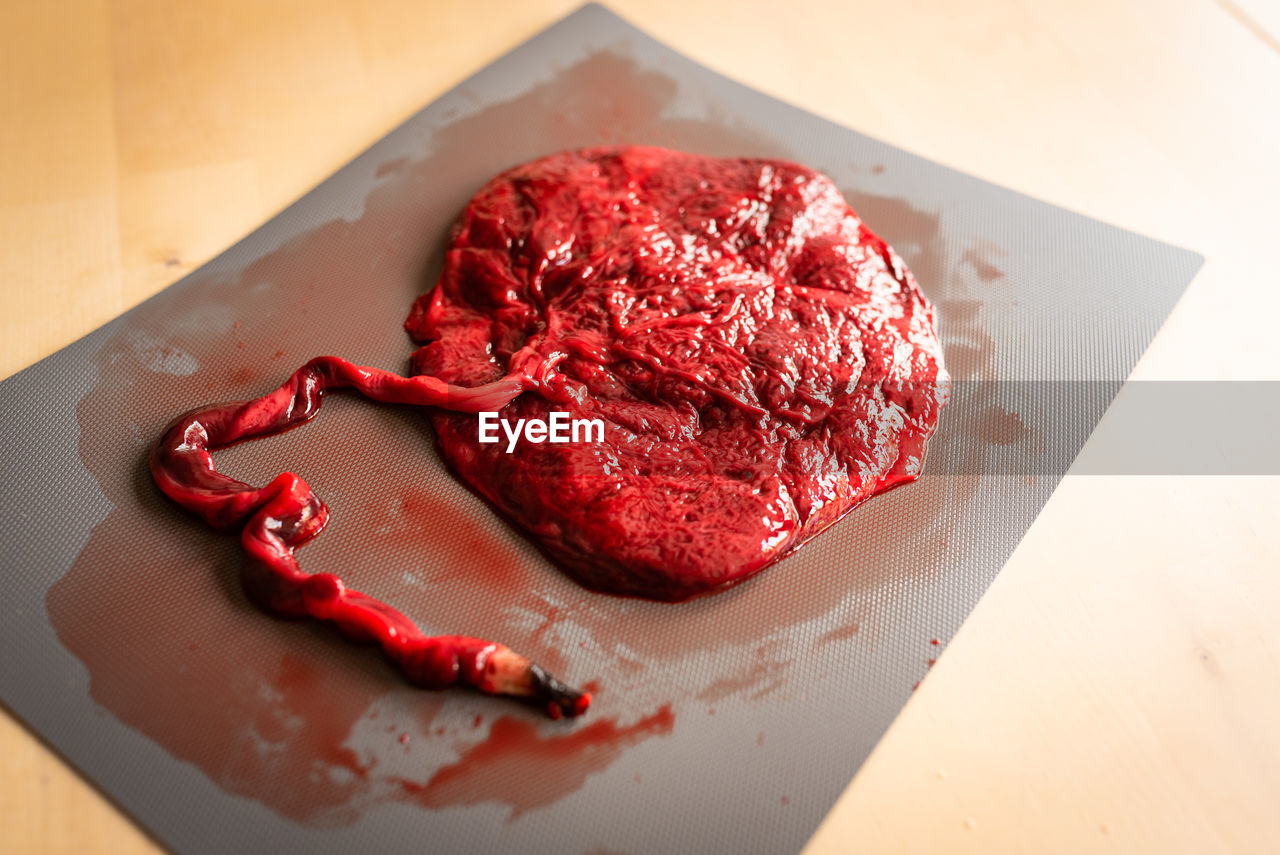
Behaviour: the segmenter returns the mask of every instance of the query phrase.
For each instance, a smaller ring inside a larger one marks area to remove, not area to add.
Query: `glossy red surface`
[[[900,259],[860,222],[828,178],[783,160],[703,157],[648,147],[611,147],[556,154],[498,175],[471,201],[456,231],[437,287],[418,301],[405,326],[421,342],[411,379],[326,356],[310,361],[275,392],[252,401],[200,409],[176,420],[151,454],[151,473],[164,493],[217,528],[242,528],[244,589],[259,606],[278,615],[329,620],[354,640],[376,642],[412,683],[431,689],[459,684],[532,700],[555,718],[585,712],[591,694],[572,690],[503,645],[464,636],[428,637],[398,610],[347,587],[336,575],[303,573],[293,552],[323,530],[329,511],[300,477],[286,472],[259,490],[217,472],[210,452],[242,440],[281,432],[313,418],[327,388],[350,388],[375,401],[430,407],[444,456],[456,471],[588,588],[673,601],[733,584],[778,559],[876,493],[917,477],[948,388],[930,306]],[[552,410],[605,423],[602,443],[527,444],[519,455],[478,441],[476,411],[499,411],[507,420],[548,418]]]
[[[414,357],[416,371],[461,386],[482,386],[517,374],[535,385],[501,409],[504,420],[547,420],[554,410],[605,423],[604,443],[523,444],[510,454],[504,444],[479,444],[475,417],[436,409],[432,413],[443,454],[456,473],[535,539],[556,563],[594,590],[674,601],[732,584],[771,564],[878,492],[917,477],[949,388],[932,311],[901,259],[859,220],[829,178],[791,162],[766,159],[705,157],[653,147],[623,146],[563,152],[510,169],[491,181],[473,198],[457,227],[438,286],[419,299],[405,327],[425,345]]]

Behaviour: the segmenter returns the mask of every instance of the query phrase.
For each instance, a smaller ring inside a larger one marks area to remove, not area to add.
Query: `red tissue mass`
[[[674,601],[723,588],[768,566],[877,493],[917,477],[949,388],[931,307],[900,258],[859,220],[829,178],[791,162],[746,158],[713,158],[648,147],[610,147],[558,153],[505,171],[479,190],[458,221],[437,287],[418,299],[405,326],[421,346],[409,378],[327,357],[312,360],[275,392],[254,401],[194,411],[176,421],[152,452],[152,474],[167,495],[216,526],[240,528],[248,557],[242,577],[250,598],[273,613],[331,620],[355,639],[376,641],[412,682],[432,689],[460,683],[533,701],[556,717],[583,713],[591,697],[566,686],[501,644],[461,636],[427,637],[399,611],[344,586],[337,576],[300,571],[293,551],[322,530],[329,511],[300,478],[287,473],[258,490],[215,471],[210,451],[243,439],[279,432],[314,417],[326,388],[352,388],[377,401],[428,407],[443,455],[456,474],[535,540],[558,565],[594,591]],[[476,412],[493,411],[510,424],[563,413],[604,423],[602,442],[481,444]]]

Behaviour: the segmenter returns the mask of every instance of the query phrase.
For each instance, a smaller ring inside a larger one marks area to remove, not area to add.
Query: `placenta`
[[[411,682],[431,689],[460,684],[533,702],[555,717],[581,715],[591,700],[503,644],[464,636],[429,636],[393,607],[348,588],[335,574],[302,572],[295,551],[323,529],[329,510],[299,476],[287,472],[259,489],[217,472],[210,452],[241,440],[276,433],[312,419],[328,389],[351,389],[374,401],[425,408],[447,466],[579,583],[602,593],[675,601],[724,589],[775,563],[873,495],[918,477],[949,388],[931,306],[898,255],[863,224],[828,177],[791,162],[754,158],[714,158],[651,147],[625,146],[562,152],[502,172],[477,192],[456,223],[437,285],[416,301],[404,326],[419,345],[408,377],[326,356],[313,359],[276,391],[252,401],[199,409],[177,418],[152,451],[150,470],[162,491],[211,525],[239,531],[247,557],[241,579],[251,600],[274,614],[332,621],[352,639],[376,642]],[[488,440],[481,425],[598,426],[548,442],[554,429],[526,432],[518,445]]]

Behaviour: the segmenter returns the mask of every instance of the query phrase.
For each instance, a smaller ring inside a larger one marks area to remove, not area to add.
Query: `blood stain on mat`
[[[1014,445],[1024,441],[1033,434],[1017,413],[1009,412],[994,404],[984,412],[978,426],[981,435],[987,442],[998,445]]]
[[[425,582],[448,586],[457,575],[459,565],[466,565],[469,581],[482,584],[496,592],[504,593],[530,583],[521,555],[509,545],[477,527],[475,521],[436,491],[402,483],[406,477],[393,471],[402,464],[388,459],[386,469],[368,473],[369,479],[376,483],[395,485],[395,490],[379,491],[366,498],[348,515],[347,526],[356,531],[366,531],[387,546],[403,550],[421,550],[424,543],[432,543],[433,564],[413,567]]]
[[[511,807],[509,820],[558,800],[580,789],[589,776],[604,770],[627,748],[655,736],[669,735],[675,724],[671,705],[667,705],[625,727],[610,719],[599,719],[566,734],[544,737],[535,721],[504,716],[494,722],[485,740],[464,750],[457,762],[437,770],[424,784],[401,779],[394,781],[413,802],[435,808],[496,802]]]
[[[860,625],[857,621],[846,625],[839,626],[825,633],[819,638],[818,643],[820,645],[833,643],[845,640],[854,637],[859,631]]]
[[[962,259],[973,268],[982,282],[989,283],[1002,278],[1007,274],[994,264],[990,257],[992,250],[990,245],[986,246],[987,254],[982,254],[977,247],[971,247],[964,252]]]
[[[758,659],[746,669],[717,679],[696,695],[701,701],[718,702],[729,697],[742,695],[750,690],[753,696],[764,694],[781,685],[791,661],[765,660]]]
[[[237,386],[242,386],[247,384],[252,381],[260,380],[260,373],[248,365],[244,365],[232,372],[229,378],[230,383]]]

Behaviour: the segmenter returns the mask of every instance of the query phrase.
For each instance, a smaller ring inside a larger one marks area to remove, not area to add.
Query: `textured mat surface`
[[[1006,560],[1199,265],[1199,256],[1090,220],[936,165],[743,88],[672,52],[598,6],[586,6],[434,102],[331,179],[218,258],[119,319],[0,385],[0,471],[8,595],[0,604],[0,699],[165,843],[179,851],[774,852],[799,850]],[[511,704],[466,693],[431,694],[407,688],[370,650],[349,646],[323,627],[268,620],[238,590],[239,543],[184,516],[157,494],[146,472],[145,452],[173,415],[200,404],[259,396],[320,353],[403,372],[413,347],[400,326],[414,297],[434,282],[448,226],[475,190],[499,169],[561,148],[620,142],[658,144],[711,154],[788,157],[829,173],[871,227],[898,248],[935,304],[955,388],[921,481],[873,500],[792,557],[726,594],[677,605],[614,599],[578,589],[445,471],[423,414],[333,395],[312,427],[219,453],[220,470],[258,484],[285,468],[302,473],[334,512],[329,531],[299,553],[304,568],[338,573],[434,630],[500,638],[575,682],[600,686],[588,717],[558,724]]]

